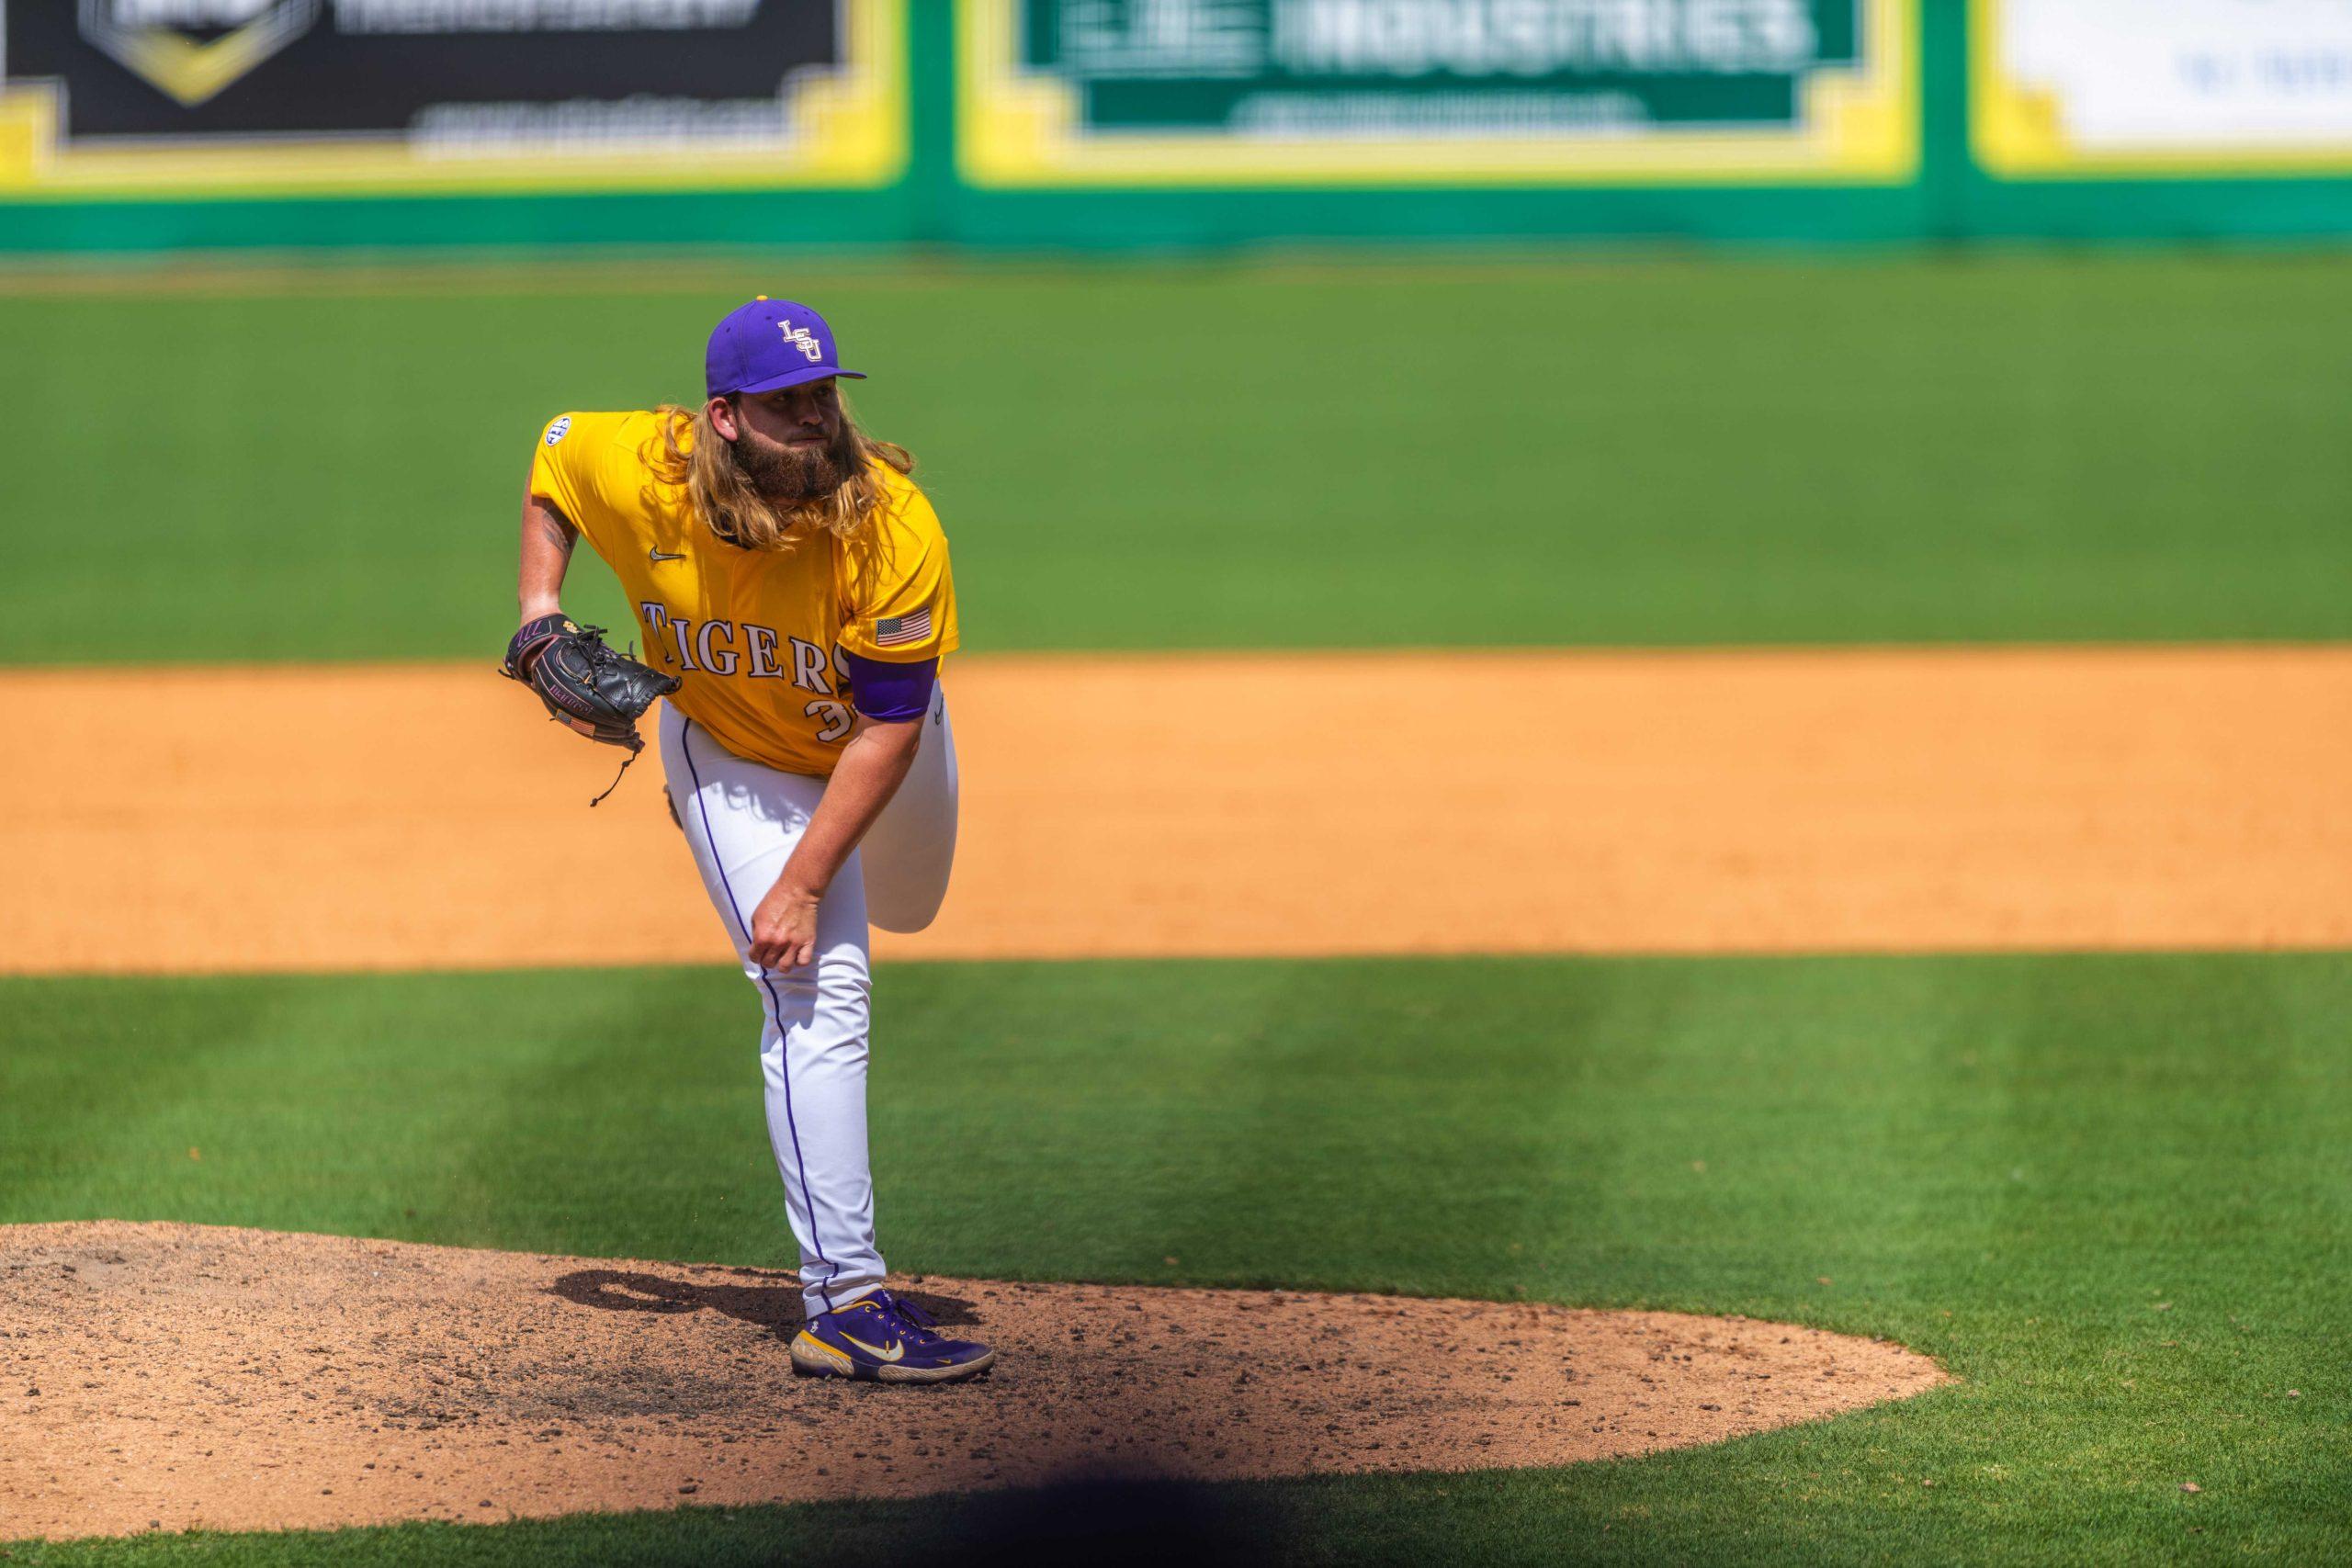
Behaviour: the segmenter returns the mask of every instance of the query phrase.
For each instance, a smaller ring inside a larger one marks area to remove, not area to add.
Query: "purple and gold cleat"
[[[993,1364],[995,1350],[978,1343],[947,1338],[935,1332],[936,1320],[918,1305],[878,1289],[857,1301],[810,1318],[790,1345],[791,1362],[799,1373],[895,1382],[947,1382],[976,1375]]]

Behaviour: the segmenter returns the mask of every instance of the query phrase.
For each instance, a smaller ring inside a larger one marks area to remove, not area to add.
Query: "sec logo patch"
[[[570,415],[559,417],[548,429],[544,438],[545,444],[551,446],[561,441],[568,433],[571,425],[571,419]]]

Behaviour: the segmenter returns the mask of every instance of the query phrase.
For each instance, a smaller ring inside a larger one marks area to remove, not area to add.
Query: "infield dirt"
[[[1922,1393],[1947,1378],[1932,1361],[1898,1346],[1759,1321],[1441,1300],[910,1279],[909,1293],[1000,1348],[999,1367],[968,1384],[914,1390],[796,1378],[784,1349],[800,1314],[793,1277],[758,1269],[517,1254],[215,1227],[104,1222],[0,1227],[0,1540],[175,1529],[327,1527],[425,1517],[479,1522],[593,1510],[917,1495],[1096,1476],[1212,1479],[1548,1465],[1704,1443]]]
[[[2352,814],[2341,809],[2341,781],[2352,769],[2352,648],[2187,648],[961,659],[948,677],[966,785],[955,887],[933,931],[876,942],[884,958],[1577,952],[1741,952],[2340,947],[2352,942]],[[619,757],[544,722],[528,694],[475,666],[5,672],[0,694],[24,739],[0,765],[0,858],[13,872],[0,911],[0,971],[347,970],[725,960],[726,941],[662,807],[658,761],[648,758],[602,809],[586,809]]]

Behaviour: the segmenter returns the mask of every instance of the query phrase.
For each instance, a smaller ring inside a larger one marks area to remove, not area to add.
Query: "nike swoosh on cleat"
[[[895,1363],[902,1359],[904,1352],[903,1341],[894,1341],[887,1350],[871,1345],[843,1332],[841,1337],[850,1344],[886,1363]]]

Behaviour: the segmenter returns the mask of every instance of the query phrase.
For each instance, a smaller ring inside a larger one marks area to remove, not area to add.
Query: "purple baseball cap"
[[[820,314],[803,304],[761,296],[729,312],[717,324],[708,340],[706,360],[706,395],[714,398],[738,392],[766,392],[832,377],[864,378],[864,373],[840,368],[834,333]]]

